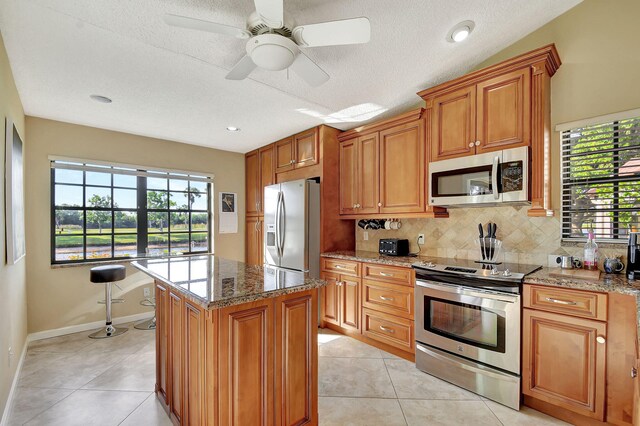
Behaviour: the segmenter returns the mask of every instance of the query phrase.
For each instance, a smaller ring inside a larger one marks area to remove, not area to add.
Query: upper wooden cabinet
[[[251,216],[262,215],[264,211],[264,187],[275,183],[274,158],[274,144],[250,152],[245,155],[246,189],[246,215]]]
[[[432,99],[433,109],[431,126],[432,136],[432,161],[521,146],[529,145],[530,141],[530,68],[513,71],[454,91],[434,95]]]
[[[318,164],[319,160],[319,135],[318,128],[315,127],[275,143],[276,173],[286,172],[286,171]]]
[[[408,215],[425,213],[426,144],[424,120],[422,116],[422,110],[418,109],[389,120],[373,124],[357,130],[345,132],[338,137],[341,141],[340,154],[340,215],[371,217],[376,215],[401,214]]]
[[[259,150],[249,152],[245,156],[245,169],[246,179],[245,183],[246,205],[246,215],[258,215],[260,210],[259,208],[260,192],[260,163]]]
[[[465,156],[480,153],[524,146],[531,146],[530,198],[531,205],[528,216],[553,216],[551,205],[550,166],[550,79],[562,64],[555,46],[551,44],[483,69],[478,70],[458,78],[424,90],[418,93],[426,102],[426,116],[430,139],[427,143],[431,161]]]

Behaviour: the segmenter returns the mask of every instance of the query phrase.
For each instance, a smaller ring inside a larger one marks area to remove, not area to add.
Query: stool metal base
[[[123,334],[128,331],[128,328],[118,328],[111,325],[107,325],[106,327],[93,333],[89,335],[90,338],[99,339],[113,337]]]
[[[141,321],[135,324],[134,323],[134,328],[141,330],[151,330],[156,329],[156,319],[154,316],[153,318],[146,320]]]

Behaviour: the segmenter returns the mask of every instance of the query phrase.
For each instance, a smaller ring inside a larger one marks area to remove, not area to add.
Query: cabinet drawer
[[[364,307],[362,311],[363,321],[363,335],[386,344],[393,346],[412,353],[415,353],[414,344],[414,325],[413,321],[387,314],[370,310]]]
[[[413,270],[409,268],[394,267],[382,265],[363,263],[363,278],[366,279],[376,280],[401,284],[413,287]]]
[[[524,285],[524,307],[529,308],[565,314],[580,317],[595,319],[603,321],[607,321],[607,295],[603,293],[567,289],[547,286],[529,285]]]
[[[363,292],[362,297],[363,303],[363,307],[387,313],[409,319],[414,319],[414,306],[413,289],[408,286],[369,280],[363,280]]]
[[[322,265],[321,267],[323,271],[332,272],[336,272],[342,274],[358,276],[360,271],[358,262],[342,260],[338,259],[326,258],[322,258]]]

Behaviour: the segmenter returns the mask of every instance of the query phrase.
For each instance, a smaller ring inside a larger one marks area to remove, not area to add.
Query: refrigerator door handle
[[[282,194],[281,192],[278,192],[276,205],[275,218],[275,242],[277,254],[280,259],[282,257],[281,253],[280,240],[280,225],[279,220],[280,214],[279,209],[280,211],[280,201]]]
[[[286,222],[285,217],[286,213],[285,208],[284,195],[282,192],[279,198],[279,206],[277,218],[276,218],[278,225],[279,232],[278,238],[280,256],[282,259],[284,252],[285,237],[286,227]]]

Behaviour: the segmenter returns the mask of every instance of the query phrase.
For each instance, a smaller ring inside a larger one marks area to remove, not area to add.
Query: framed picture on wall
[[[12,120],[8,118],[6,119],[5,158],[5,207],[6,229],[6,262],[9,264],[15,264],[25,255],[26,251],[25,237],[24,200],[23,142]]]

